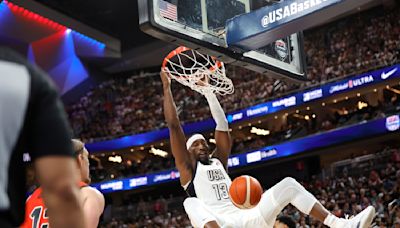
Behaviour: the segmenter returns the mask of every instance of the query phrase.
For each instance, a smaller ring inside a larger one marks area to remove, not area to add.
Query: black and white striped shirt
[[[70,132],[63,107],[55,87],[45,73],[29,63],[25,59],[9,49],[0,46],[0,227],[14,227],[20,225],[23,221],[24,217],[26,188],[25,187],[25,166],[22,158],[24,152],[29,152],[33,160],[43,156],[56,155],[62,155],[73,156],[70,140]]]

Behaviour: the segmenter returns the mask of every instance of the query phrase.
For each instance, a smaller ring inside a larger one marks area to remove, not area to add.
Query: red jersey
[[[43,200],[41,196],[42,190],[41,188],[37,188],[32,194],[33,195],[29,196],[26,202],[25,211],[25,218],[24,223],[19,227],[24,228],[48,228],[49,226],[49,220],[47,214],[47,209],[44,204]],[[87,186],[87,184],[83,182],[79,183],[80,188]]]

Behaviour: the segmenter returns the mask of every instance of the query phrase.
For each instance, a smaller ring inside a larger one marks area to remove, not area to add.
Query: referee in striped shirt
[[[55,88],[45,73],[29,63],[25,59],[6,47],[0,46],[0,227],[4,228],[20,226],[24,219],[26,189],[25,184],[25,166],[23,160],[23,152],[29,152],[32,158],[38,180],[43,190],[43,198],[50,216],[50,224],[51,228],[66,227],[84,227],[84,219],[80,201],[78,185],[79,180],[76,171],[76,164],[73,158],[73,152],[70,140],[70,132],[63,107]]]

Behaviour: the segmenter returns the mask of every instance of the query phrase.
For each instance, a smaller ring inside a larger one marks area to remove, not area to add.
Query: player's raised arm
[[[186,148],[186,139],[182,129],[176,109],[176,106],[172,96],[170,85],[170,80],[166,72],[163,69],[160,74],[161,79],[163,84],[163,91],[164,97],[163,101],[164,109],[164,113],[165,119],[168,125],[170,136],[170,141],[172,153],[174,157],[177,168],[180,173],[180,180],[182,185],[186,184],[191,180],[192,176],[193,169],[193,165],[190,160],[189,153]]]
[[[216,123],[215,135],[216,145],[216,150],[213,156],[219,159],[222,163],[227,170],[227,164],[229,156],[231,152],[231,145],[232,147],[231,139],[229,131],[229,126],[224,112],[215,94],[211,93],[205,95],[209,105],[212,116]]]

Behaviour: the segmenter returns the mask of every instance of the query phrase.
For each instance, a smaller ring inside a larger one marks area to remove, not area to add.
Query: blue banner
[[[86,148],[92,153],[94,152],[116,150],[136,146],[141,146],[153,142],[169,138],[169,130],[166,128],[163,129],[140,134],[122,137],[117,139],[99,142],[86,144]],[[187,134],[192,134],[207,131],[215,127],[215,123],[212,119],[208,119],[203,121],[199,122],[190,123],[183,126],[184,132]]]
[[[275,100],[257,105],[244,110],[241,110],[227,115],[228,122],[232,123],[234,122],[241,121],[280,111],[286,108],[304,104],[309,102],[328,97],[332,95],[350,91],[358,89],[364,86],[374,85],[384,81],[396,78],[400,78],[400,64],[366,73],[343,80],[337,82],[329,83],[319,87],[307,90]]]
[[[396,78],[400,78],[400,64],[399,64],[356,76],[336,82],[323,85],[323,86],[311,89],[271,101],[256,105],[243,110],[242,110],[227,114],[228,123],[232,123],[240,121],[247,120],[265,115],[274,113],[288,108],[331,96],[332,95],[350,91],[360,88],[364,86],[375,85],[381,82]],[[112,140],[86,144],[87,149],[92,153],[94,152],[116,150],[134,146],[139,146],[169,138],[168,128],[140,134],[128,136]],[[213,130],[215,127],[215,123],[211,118],[200,122],[190,123],[183,126],[184,131],[186,134],[190,134]]]
[[[306,137],[263,148],[245,153],[231,155],[228,161],[228,167],[233,168],[284,157],[341,144],[388,133],[399,131],[400,125],[400,119],[399,115],[394,115],[389,117],[353,125]],[[137,188],[171,181],[179,179],[180,176],[178,171],[174,169],[157,173],[133,177],[120,180],[116,180],[93,184],[91,185],[102,192],[107,193],[116,191],[136,189]]]
[[[163,183],[179,179],[180,175],[177,170],[169,170],[167,171],[159,172],[159,173],[137,176],[131,178],[127,178],[119,180],[115,180],[111,181],[92,184],[91,186],[96,188],[103,193],[107,193],[124,190],[130,190],[145,186]]]
[[[231,18],[226,23],[226,38],[228,47],[238,47],[245,51],[256,50],[261,48],[277,40],[329,20],[345,12],[350,11],[372,0],[285,0],[259,9],[254,11]]]

